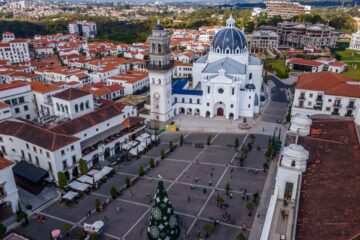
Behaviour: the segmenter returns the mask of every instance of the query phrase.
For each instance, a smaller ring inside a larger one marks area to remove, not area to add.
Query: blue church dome
[[[160,20],[158,20],[156,25],[153,30],[157,30],[160,31],[158,30],[163,31],[164,29],[164,27],[160,24]]]
[[[217,33],[213,39],[211,46],[212,53],[213,52],[223,54],[239,54],[245,51],[247,51],[247,41],[245,36],[243,32],[237,28],[235,26],[235,22],[231,15],[230,17],[227,21],[226,28],[224,28]]]

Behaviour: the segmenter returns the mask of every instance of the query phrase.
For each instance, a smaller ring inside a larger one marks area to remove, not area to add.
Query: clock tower
[[[163,27],[158,20],[157,24],[152,31],[152,35],[148,38],[150,57],[147,67],[149,73],[150,87],[150,102],[151,100],[150,119],[153,120],[163,122],[167,121],[173,117],[172,103],[171,99],[172,77],[172,71],[173,65],[170,59],[170,37],[165,31]]]

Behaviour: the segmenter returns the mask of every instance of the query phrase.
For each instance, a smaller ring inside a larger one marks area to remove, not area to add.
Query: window
[[[26,105],[24,105],[24,111],[28,111],[28,106]]]
[[[236,94],[235,93],[235,88],[232,88],[232,95]]]
[[[29,144],[26,143],[26,148],[29,149]]]
[[[20,109],[19,108],[15,108],[15,112],[16,114],[20,113]]]
[[[192,102],[192,98],[189,99],[190,105]]]
[[[19,103],[24,103],[25,102],[24,97],[19,97],[18,100],[19,98]]]
[[[219,88],[218,91],[219,94],[222,94],[224,92],[223,88]]]
[[[63,160],[62,165],[63,163],[63,169],[66,170],[67,168],[67,164],[66,160]]]
[[[11,99],[11,105],[17,105],[18,104],[18,100],[15,98],[16,99]]]
[[[80,106],[80,110],[83,111],[84,109],[84,103],[81,103]]]
[[[197,104],[200,104],[200,99],[197,99]]]
[[[77,164],[76,163],[76,155],[72,156],[73,165]]]
[[[37,152],[37,150],[35,146],[33,146],[34,153],[35,152]]]
[[[39,165],[40,165],[39,162],[39,160],[37,156],[35,156],[36,164]]]
[[[28,113],[26,116],[27,121],[28,120],[30,119],[30,115]]]
[[[61,154],[62,156],[65,155],[65,150],[61,150]]]
[[[98,132],[98,130],[100,129],[96,128],[96,132]]]
[[[3,138],[1,136],[0,138],[0,142],[3,142]]]
[[[71,146],[71,151],[74,151],[75,149],[74,145]]]
[[[233,108],[233,104],[232,105],[231,103],[230,108]]]
[[[77,103],[75,106],[75,112],[78,112],[79,111],[79,107]]]
[[[175,103],[177,103],[177,97],[175,97]]]
[[[50,172],[53,172],[52,167],[52,165],[49,161],[48,163],[48,167]]]
[[[32,157],[30,153],[28,153],[28,157],[30,162],[32,162]]]
[[[252,73],[250,73],[249,76],[249,80],[253,79],[252,78]]]
[[[207,91],[209,95],[210,93],[210,86],[208,86]]]
[[[50,156],[49,152],[46,152],[47,159],[48,158],[50,158]]]
[[[182,103],[185,103],[185,99],[183,97],[182,99]]]
[[[210,106],[210,103],[205,104],[208,106]]]
[[[4,187],[5,183],[1,185],[0,186],[0,199],[2,199],[6,197],[7,195],[5,189],[5,185]]]
[[[311,99],[313,97],[313,93],[310,93],[309,96]]]
[[[56,103],[57,112],[58,111],[60,111],[60,107],[59,103]]]
[[[250,104],[248,104],[248,108],[250,108]]]
[[[87,100],[85,104],[86,109],[89,109],[90,105],[89,107],[89,101]]]

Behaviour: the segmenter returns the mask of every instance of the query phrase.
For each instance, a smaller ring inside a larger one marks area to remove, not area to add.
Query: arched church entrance
[[[224,116],[224,109],[221,107],[220,106],[217,110],[217,116]]]

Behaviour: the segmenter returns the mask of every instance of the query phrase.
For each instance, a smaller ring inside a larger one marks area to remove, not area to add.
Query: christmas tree
[[[154,204],[150,212],[148,228],[148,240],[174,240],[178,239],[180,234],[180,230],[178,224],[177,217],[174,213],[173,207],[170,201],[167,196],[167,194],[162,181],[159,181],[158,185],[157,192],[154,197]]]

